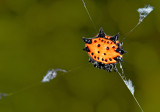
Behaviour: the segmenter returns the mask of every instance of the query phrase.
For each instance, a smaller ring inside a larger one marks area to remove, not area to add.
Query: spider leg
[[[109,71],[107,72],[112,72],[112,66],[109,64],[105,64],[104,70]]]
[[[116,64],[114,64],[113,69],[115,72],[118,72],[118,70],[116,66]]]

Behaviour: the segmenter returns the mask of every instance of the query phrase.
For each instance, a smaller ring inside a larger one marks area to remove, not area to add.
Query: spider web
[[[137,104],[140,108],[142,112],[143,112],[143,110],[138,101],[134,95],[135,91],[135,89],[133,85],[131,80],[126,78],[124,72],[123,68],[121,64],[122,63],[118,63],[120,64],[121,74],[119,71],[117,72],[123,81],[127,88],[128,88]],[[139,14],[139,20],[135,27],[134,27],[126,34],[128,35],[139,26],[148,15],[149,14],[153,11],[154,7],[150,6],[151,5],[147,5],[143,8],[141,8],[137,9],[137,10]],[[60,72],[58,71],[66,73],[67,71],[63,69],[51,69],[53,70],[49,70],[46,74],[41,81],[41,83],[45,83],[49,82],[55,78],[56,78],[57,74],[57,72]],[[29,89],[34,87],[38,85],[37,84],[40,84],[38,83],[34,85],[34,86],[32,85],[21,90],[11,93],[0,93],[0,99],[1,99],[7,96],[11,96],[17,93],[21,92],[25,90],[29,90]],[[87,8],[85,3],[84,0],[82,0],[82,2],[87,13],[93,25],[93,26],[97,32],[97,29],[95,24],[90,14],[88,9]]]

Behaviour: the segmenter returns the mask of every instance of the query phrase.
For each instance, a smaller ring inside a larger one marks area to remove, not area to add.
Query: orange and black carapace
[[[111,72],[113,68],[115,72],[116,70],[117,72],[116,64],[123,61],[122,59],[123,55],[126,51],[125,52],[122,48],[123,43],[119,43],[118,39],[119,35],[120,34],[118,34],[114,36],[109,36],[105,34],[102,28],[101,27],[99,33],[96,37],[92,38],[82,38],[86,44],[85,43],[85,48],[83,50],[87,51],[90,58],[89,57],[89,62],[91,62],[95,67],[106,70],[106,71]]]

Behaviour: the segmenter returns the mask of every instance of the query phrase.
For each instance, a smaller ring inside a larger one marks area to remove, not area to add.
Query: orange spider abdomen
[[[90,51],[89,53],[88,51],[89,56],[93,58],[95,61],[100,62],[104,64],[116,63],[117,61],[113,59],[118,56],[121,57],[123,56],[119,53],[118,53],[115,51],[118,47],[114,42],[108,39],[104,38],[94,38],[96,39],[92,39],[92,43],[91,44],[87,44],[86,42],[86,47],[88,47]]]
[[[102,68],[108,71],[112,71],[113,68],[116,72],[117,70],[116,66],[117,62],[122,62],[122,59],[123,55],[125,52],[122,48],[123,43],[119,43],[118,38],[119,34],[118,34],[114,36],[109,36],[104,33],[102,29],[100,29],[100,31],[98,35],[94,38],[83,38],[84,42],[86,43],[85,46],[84,50],[88,52],[88,54],[90,57],[89,62],[93,63],[95,67]]]

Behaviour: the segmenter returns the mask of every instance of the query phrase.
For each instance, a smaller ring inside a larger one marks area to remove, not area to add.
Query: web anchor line
[[[124,74],[124,71],[121,64],[120,64],[120,68],[122,70],[122,74],[117,70],[117,72],[121,78],[122,79],[128,89],[128,88],[134,99],[141,110],[142,112],[145,112],[143,110],[137,99],[136,99],[136,97],[134,96],[134,87],[133,88],[132,81],[130,79],[128,80],[126,78]],[[122,75],[123,74],[123,75]]]
[[[87,8],[85,3],[84,0],[82,0],[82,2],[87,13],[89,17],[89,19],[90,19],[95,30],[97,33],[97,29],[95,24],[88,10],[88,8]]]
[[[125,37],[126,37],[138,27],[148,15],[149,14],[154,10],[154,7],[149,5],[147,5],[143,8],[138,8],[138,10],[137,10],[139,14],[139,22],[128,32],[124,34],[124,38],[123,39],[125,39]]]

